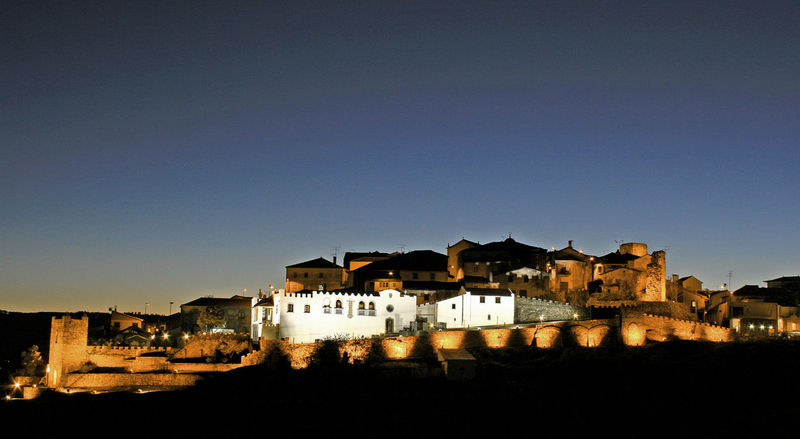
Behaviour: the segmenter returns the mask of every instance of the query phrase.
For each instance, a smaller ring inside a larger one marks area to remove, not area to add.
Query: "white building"
[[[431,303],[420,305],[418,313],[424,316],[434,316],[434,324],[448,328],[463,328],[510,324],[514,324],[514,295],[509,289],[468,288],[463,287],[457,296]]]
[[[264,295],[259,291],[259,298],[254,298],[253,312],[252,335],[253,340],[258,340],[263,337],[267,339],[278,339],[278,330],[280,322],[280,298],[285,289],[271,290],[269,295]]]
[[[292,293],[283,292],[277,301],[279,317],[279,337],[292,343],[308,343],[339,334],[345,334],[351,337],[370,337],[376,335],[396,333],[401,329],[410,325],[416,319],[416,297],[404,294],[396,290],[385,290],[378,292],[368,292],[352,290],[326,291],[313,291],[306,290]]]

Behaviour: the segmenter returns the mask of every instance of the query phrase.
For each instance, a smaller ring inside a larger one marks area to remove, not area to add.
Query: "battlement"
[[[645,313],[644,316],[650,318],[664,320],[677,322],[691,324],[701,326],[706,326],[712,328],[717,328],[726,330],[731,331],[731,328],[726,328],[722,326],[716,325],[710,323],[693,321],[692,320],[680,319],[664,316],[649,314]]]
[[[162,352],[167,353],[173,348],[159,347],[139,347],[117,346],[87,346],[87,350],[89,354],[94,355],[111,354],[120,353],[133,354],[136,356],[148,353]]]

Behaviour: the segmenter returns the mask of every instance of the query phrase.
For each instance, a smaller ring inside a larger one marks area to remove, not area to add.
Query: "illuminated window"
[[[335,306],[337,308],[342,308],[342,302],[341,300],[337,300]]]
[[[290,304],[287,304],[287,313],[293,312],[294,308],[294,307],[292,303],[288,303]]]
[[[305,305],[304,308],[304,312],[306,313],[310,313],[310,305]]]

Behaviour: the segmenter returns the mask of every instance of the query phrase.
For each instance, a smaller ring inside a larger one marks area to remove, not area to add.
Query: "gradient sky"
[[[286,265],[348,251],[434,250],[441,253],[462,238],[485,243],[509,236],[531,246],[564,248],[569,240],[589,254],[601,255],[618,248],[617,241],[648,243],[650,251],[667,249],[667,274],[697,276],[710,289],[731,280],[733,289],[800,271],[800,1],[471,1],[43,2],[14,0],[0,4],[0,309],[15,311],[144,311],[164,313],[200,296],[224,297],[283,285]]]

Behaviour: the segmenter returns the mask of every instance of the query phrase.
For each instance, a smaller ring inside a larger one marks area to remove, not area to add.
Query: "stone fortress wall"
[[[345,354],[350,362],[435,358],[439,349],[495,348],[533,346],[540,348],[554,348],[572,346],[596,347],[618,345],[639,346],[649,342],[680,340],[734,341],[735,333],[729,329],[699,322],[695,319],[683,319],[660,316],[651,312],[675,312],[664,302],[624,304],[615,304],[620,310],[616,317],[604,319],[585,319],[588,308],[537,299],[523,299],[518,309],[522,318],[535,320],[545,312],[548,320],[559,318],[564,320],[555,322],[521,323],[517,325],[485,329],[443,330],[417,335],[343,341],[339,345],[340,353]],[[168,348],[125,348],[88,346],[88,316],[77,320],[67,315],[52,319],[50,355],[47,377],[48,388],[91,389],[133,387],[178,388],[190,386],[201,377],[200,373],[228,371],[238,367],[268,362],[276,354],[286,357],[294,369],[307,368],[322,344],[291,344],[285,341],[261,340],[259,350],[243,357],[241,363],[231,364],[200,362],[181,362],[180,358],[198,358],[216,351],[221,346],[237,346],[244,342],[241,335],[219,335],[195,336],[197,342],[181,350]],[[81,373],[87,363],[97,367],[126,368],[124,373]]]

